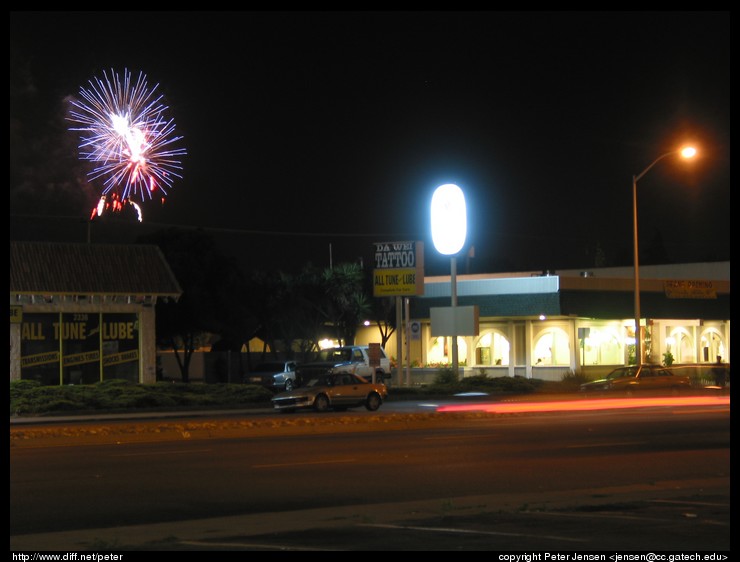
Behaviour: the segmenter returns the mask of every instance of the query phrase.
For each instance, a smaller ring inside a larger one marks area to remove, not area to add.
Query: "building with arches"
[[[179,299],[181,290],[160,250],[154,246],[70,244],[47,242],[10,242],[10,380],[33,379],[48,384],[76,384],[118,378],[145,383],[156,381],[155,304],[158,299]],[[592,379],[634,361],[634,288],[632,267],[550,272],[521,272],[456,276],[457,306],[474,306],[478,313],[478,333],[458,337],[458,359],[462,375],[517,376],[559,381],[565,373],[580,372]],[[663,363],[670,357],[675,364],[731,362],[730,301],[730,261],[705,263],[641,266],[641,308],[645,332],[645,349],[648,362]],[[401,332],[404,342],[399,350],[398,339],[393,337],[385,346],[386,353],[414,373],[414,382],[426,382],[426,377],[434,377],[441,366],[451,365],[451,337],[434,335],[431,310],[451,306],[451,277],[424,277],[424,295],[408,297],[408,316]],[[361,345],[379,342],[377,327],[359,327],[354,343]],[[193,372],[195,379],[205,374]]]
[[[617,367],[634,362],[635,336],[633,267],[551,272],[527,272],[496,274],[458,275],[456,281],[457,306],[475,306],[478,312],[479,326],[477,335],[458,336],[458,360],[462,376],[482,374],[560,380],[567,372],[580,372],[593,379]],[[715,363],[719,358],[726,363],[730,362],[730,262],[641,266],[641,306],[646,361],[653,363]],[[420,381],[420,367],[434,370],[451,363],[451,336],[435,336],[431,321],[433,307],[450,307],[452,290],[450,276],[425,277],[423,296],[408,297],[409,323],[415,324],[415,336],[403,344],[403,365],[413,367],[415,381]],[[370,328],[358,332],[358,343],[378,340]],[[397,342],[389,342],[385,349],[395,358],[399,357]]]

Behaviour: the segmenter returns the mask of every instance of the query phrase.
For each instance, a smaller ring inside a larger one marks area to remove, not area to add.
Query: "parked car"
[[[264,386],[276,391],[288,391],[293,389],[296,385],[296,361],[269,361],[257,364],[252,372],[248,373],[245,377],[243,382],[247,384],[255,384]]]
[[[313,409],[322,413],[330,409],[337,410],[344,410],[348,408],[364,406],[368,411],[376,411],[387,397],[387,389],[385,385],[369,382],[357,375],[350,373],[325,373],[312,378],[299,387],[292,390],[279,393],[271,399],[275,410],[286,412],[292,412],[298,409]]]
[[[676,375],[668,368],[658,365],[645,365],[631,366],[618,368],[612,371],[604,378],[582,384],[579,389],[584,393],[597,392],[620,392],[630,394],[637,391],[643,392],[648,391],[666,391],[677,392],[691,388],[690,376]]]

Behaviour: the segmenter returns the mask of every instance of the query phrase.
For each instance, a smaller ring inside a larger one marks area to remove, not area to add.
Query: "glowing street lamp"
[[[451,299],[453,326],[457,321],[456,313],[457,301],[456,278],[456,256],[461,250],[465,244],[467,228],[467,218],[465,198],[461,189],[456,184],[445,184],[438,187],[433,194],[431,208],[431,222],[432,238],[436,249],[442,254],[451,256]],[[453,371],[456,378],[458,377],[459,367],[458,355],[457,334],[452,333],[452,355]]]
[[[641,314],[640,303],[639,267],[638,250],[638,230],[637,207],[637,182],[651,169],[660,161],[670,156],[679,155],[686,160],[695,157],[697,150],[693,147],[684,147],[684,148],[663,154],[657,158],[638,175],[633,175],[632,187],[633,193],[633,225],[634,279],[634,309],[635,331],[635,359],[638,366],[643,363],[643,336],[640,321]]]

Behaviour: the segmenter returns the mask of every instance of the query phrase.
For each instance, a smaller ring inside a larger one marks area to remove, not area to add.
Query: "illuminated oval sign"
[[[465,199],[462,190],[455,184],[445,184],[437,188],[433,194],[431,208],[431,226],[433,243],[440,253],[446,255],[455,255],[463,248],[466,238],[467,224]]]

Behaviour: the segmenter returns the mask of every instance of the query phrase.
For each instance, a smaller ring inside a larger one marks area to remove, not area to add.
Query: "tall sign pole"
[[[401,327],[403,322],[402,305],[402,296],[396,296],[396,326],[397,362],[396,367],[398,382],[399,386],[403,386],[403,336]]]
[[[456,184],[446,184],[438,187],[433,194],[431,208],[431,223],[432,237],[436,248],[441,254],[451,256],[451,289],[452,339],[452,367],[455,378],[459,378],[459,367],[457,337],[457,331],[458,318],[456,313],[457,303],[456,274],[456,256],[462,249],[465,243],[467,231],[467,214],[464,194]]]
[[[405,303],[405,322],[404,324],[406,340],[405,350],[406,366],[406,385],[410,387],[411,381],[411,355],[410,351],[411,339],[411,332],[410,327],[411,323],[410,318],[410,301],[409,297],[404,297]]]
[[[374,297],[396,297],[396,339],[398,384],[403,385],[403,309],[402,296],[424,295],[424,280],[423,241],[402,241],[400,242],[381,242],[375,243],[373,282],[373,291]],[[410,361],[408,355],[405,360]]]

